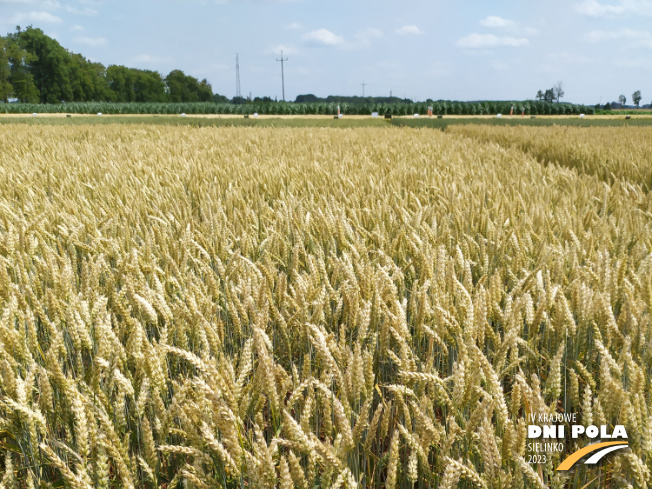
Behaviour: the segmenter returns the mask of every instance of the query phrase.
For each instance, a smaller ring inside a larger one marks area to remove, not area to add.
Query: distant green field
[[[220,118],[214,118],[167,116],[148,115],[131,117],[104,115],[102,117],[86,115],[74,115],[70,118],[56,117],[24,117],[19,118],[13,117],[0,117],[0,124],[68,125],[92,124],[97,125],[116,124],[165,125],[207,127],[384,127],[388,124],[384,119],[366,118],[345,118],[341,119],[325,118],[304,118],[300,117],[290,118],[236,118],[232,117]]]
[[[503,118],[463,118],[445,117],[441,119],[432,118],[432,119],[421,118],[417,119],[400,118],[392,121],[394,125],[406,127],[428,127],[440,129],[444,129],[451,125],[475,125],[479,124],[497,126],[552,126],[599,127],[644,126],[652,126],[652,118],[639,118],[627,119],[623,116],[619,118],[594,116],[590,118],[558,118],[544,117],[532,119],[530,118],[515,118],[511,119]]]
[[[591,127],[652,126],[652,118],[639,118],[625,119],[625,115],[618,118],[611,117],[567,118],[538,117],[534,119],[528,118],[473,118],[445,117],[441,119],[433,118],[394,118],[390,121],[382,118],[345,118],[340,119],[300,117],[286,118],[213,118],[146,115],[129,117],[105,115],[101,117],[94,115],[74,115],[68,118],[60,117],[0,117],[0,124],[72,125],[87,124],[151,124],[205,127],[336,127],[384,127],[389,124],[402,127],[429,128],[444,130],[451,125],[474,125],[478,124],[504,126],[564,126]]]

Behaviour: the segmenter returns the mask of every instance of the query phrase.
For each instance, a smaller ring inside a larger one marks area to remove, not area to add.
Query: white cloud
[[[289,30],[299,30],[303,29],[303,26],[300,24],[296,22],[294,22],[284,26],[284,29]]]
[[[0,0],[0,5],[4,4],[23,5],[27,5],[29,4],[37,6],[38,8],[53,9],[57,9],[61,7],[60,3],[56,0]]]
[[[369,46],[374,39],[382,38],[383,34],[379,29],[373,28],[369,28],[355,34],[355,38],[361,46]]]
[[[246,0],[249,3],[263,3],[270,4],[287,3],[291,3],[301,1],[299,0]],[[235,4],[240,3],[244,3],[245,0],[218,0],[214,0],[214,4],[215,3],[219,5],[223,5],[231,3]],[[204,0],[200,0],[201,4]]]
[[[282,51],[284,55],[293,54],[297,52],[296,49],[291,46],[286,45],[282,44],[277,44],[279,45],[271,46],[264,50],[263,54],[271,54],[280,55]]]
[[[174,61],[170,58],[154,56],[147,54],[141,54],[133,58],[133,61],[137,63],[150,64],[166,64]]]
[[[80,32],[84,30],[84,29],[85,28],[80,25],[75,25],[71,27],[71,30],[75,32]]]
[[[560,53],[552,53],[548,55],[549,59],[558,63],[573,64],[587,64],[593,62],[590,58],[569,53],[565,52]]]
[[[423,32],[418,26],[414,25],[405,25],[395,30],[397,31],[395,32],[401,35],[418,35],[423,34]]]
[[[491,68],[495,71],[508,71],[511,67],[512,66],[508,63],[503,61],[495,61],[495,60],[490,62],[490,64]]]
[[[15,14],[12,18],[11,23],[16,24],[22,24],[30,22],[37,23],[48,23],[52,24],[61,22],[60,18],[47,12],[43,11],[33,11],[28,13],[19,13]]]
[[[485,27],[492,28],[503,28],[515,26],[515,22],[498,16],[489,16],[479,22]]]
[[[67,5],[66,4],[65,8],[67,12],[75,15],[94,16],[98,14],[98,11],[89,7],[85,7],[81,9]]]
[[[107,39],[102,37],[95,38],[87,37],[75,37],[75,42],[86,45],[92,47],[99,47],[107,45]]]
[[[625,12],[625,8],[621,5],[613,5],[601,4],[596,0],[585,0],[584,2],[575,5],[576,11],[581,14],[593,17],[607,17],[621,14]]]
[[[584,36],[585,40],[591,43],[596,43],[612,41],[625,41],[628,48],[635,48],[652,49],[652,33],[648,31],[639,31],[626,28],[614,31],[607,31],[595,30],[588,33]]]
[[[529,40],[526,38],[518,38],[507,36],[498,36],[491,34],[481,34],[473,33],[460,39],[456,42],[457,46],[469,49],[484,49],[500,47],[520,47],[529,45]]]
[[[621,0],[621,4],[626,11],[627,12],[639,16],[652,16],[652,1],[648,0]]]
[[[602,4],[595,0],[586,0],[581,3],[575,5],[575,9],[581,14],[593,17],[613,17],[626,14],[637,16],[652,16],[652,0],[620,0],[616,5],[610,4]]]
[[[616,31],[607,31],[597,30],[591,31],[584,36],[585,40],[594,43],[619,39],[630,40],[643,40],[652,38],[652,33],[645,31],[638,31],[626,28]]]
[[[637,58],[617,58],[613,60],[614,66],[630,69],[636,70],[649,65],[649,58],[645,57],[639,57]],[[644,95],[646,98],[647,96],[645,93]]]
[[[324,28],[319,29],[315,30],[309,32],[301,38],[311,44],[321,45],[326,46],[336,46],[345,43],[343,38]]]

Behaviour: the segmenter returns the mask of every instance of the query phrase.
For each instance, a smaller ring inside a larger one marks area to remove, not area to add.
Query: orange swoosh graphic
[[[568,457],[557,467],[557,471],[569,470],[578,460],[585,456],[602,448],[615,445],[628,445],[628,442],[624,441],[615,441],[613,442],[604,442],[590,445],[575,452]]]

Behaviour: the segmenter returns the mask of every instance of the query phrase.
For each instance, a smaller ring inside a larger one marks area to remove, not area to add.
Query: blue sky
[[[319,96],[361,94],[364,81],[366,95],[399,97],[468,100],[533,98],[538,89],[547,89],[562,80],[566,101],[590,104],[615,100],[623,93],[630,102],[633,91],[642,90],[644,104],[652,99],[652,0],[581,0],[537,2],[522,0],[477,1],[397,0],[216,0],[0,0],[0,33],[13,32],[15,25],[40,27],[67,48],[106,65],[117,64],[157,70],[165,75],[175,67],[200,79],[207,78],[216,93],[235,96],[235,55],[239,52],[241,84],[243,95],[281,97],[280,50],[288,59],[285,68],[286,99],[293,100],[298,94],[313,93]]]

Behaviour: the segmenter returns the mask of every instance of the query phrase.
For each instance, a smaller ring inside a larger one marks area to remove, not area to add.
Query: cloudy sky
[[[200,79],[207,78],[216,93],[235,96],[235,55],[239,52],[243,95],[281,97],[280,51],[289,59],[285,65],[286,99],[294,99],[298,94],[313,93],[319,96],[361,94],[364,81],[366,95],[399,97],[468,100],[533,98],[538,89],[547,89],[562,80],[568,102],[591,103],[614,101],[623,93],[630,102],[633,91],[642,90],[644,104],[652,100],[652,0],[551,0],[544,2],[517,0],[459,0],[454,2],[437,0],[133,0],[0,0],[0,33],[12,32],[16,25],[40,27],[67,48],[98,62],[158,70],[165,75],[175,67]]]

